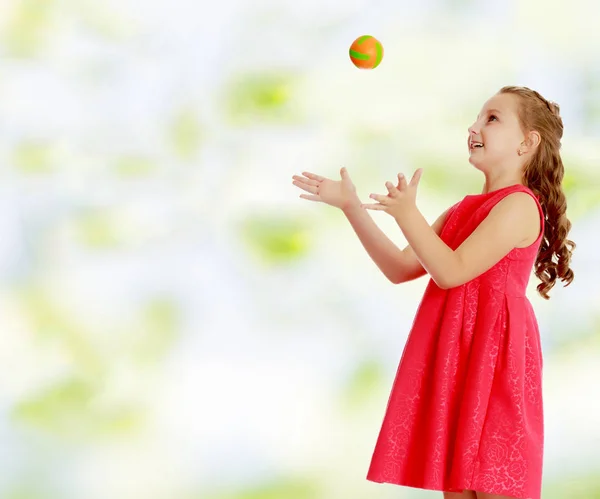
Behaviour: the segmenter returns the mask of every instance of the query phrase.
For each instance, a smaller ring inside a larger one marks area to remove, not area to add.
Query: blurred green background
[[[336,178],[346,165],[363,200],[398,174],[424,167],[418,204],[429,221],[467,193],[481,192],[482,178],[467,162],[466,133],[484,102],[504,85],[527,85],[560,104],[565,126],[563,149],[572,237],[578,245],[573,261],[576,279],[570,288],[555,287],[548,303],[537,295],[533,278],[529,295],[539,318],[545,356],[546,449],[543,499],[600,498],[600,291],[600,139],[600,4],[591,0],[551,3],[539,0],[473,2],[464,0],[354,2],[272,0],[208,2],[185,0],[5,0],[0,3],[0,273],[0,404],[0,499],[286,499],[439,498],[442,494],[368,482],[365,477],[399,358],[426,280],[392,286],[372,263],[343,216],[333,208],[299,199],[290,177],[307,170]],[[382,64],[374,71],[359,71],[348,61],[349,44],[361,34],[375,35],[386,50]],[[404,244],[400,231],[387,214],[372,215],[395,243]]]

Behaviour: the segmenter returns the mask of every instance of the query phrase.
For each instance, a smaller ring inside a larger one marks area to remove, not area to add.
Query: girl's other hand
[[[322,176],[309,172],[303,172],[301,176],[294,175],[292,184],[311,194],[301,194],[300,198],[324,203],[344,210],[353,206],[360,206],[360,200],[357,195],[355,187],[345,167],[340,170],[341,180],[332,180]]]

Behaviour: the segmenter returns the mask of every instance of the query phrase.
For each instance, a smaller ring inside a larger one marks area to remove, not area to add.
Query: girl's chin
[[[469,163],[477,169],[481,171],[485,172],[485,166],[482,162],[477,160],[477,159],[470,156],[469,159]]]

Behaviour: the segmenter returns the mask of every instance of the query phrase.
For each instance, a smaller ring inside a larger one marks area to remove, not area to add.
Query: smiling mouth
[[[483,143],[479,142],[472,142],[471,144],[470,142],[469,149],[470,151],[483,148]]]

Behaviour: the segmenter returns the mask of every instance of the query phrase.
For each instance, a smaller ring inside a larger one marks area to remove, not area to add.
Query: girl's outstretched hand
[[[411,207],[416,205],[416,195],[417,189],[422,173],[422,169],[417,169],[408,185],[403,174],[398,173],[398,184],[396,187],[389,181],[385,184],[388,191],[388,195],[371,194],[369,197],[379,202],[372,204],[363,204],[362,206],[367,209],[384,211],[396,218],[400,217],[403,214]]]
[[[335,181],[313,173],[307,172],[303,172],[302,176],[293,176],[293,184],[311,194],[300,194],[301,198],[313,201],[322,202],[327,204],[344,210],[354,205],[360,206],[360,200],[356,193],[356,189],[350,178],[345,167],[340,170],[341,180]]]

